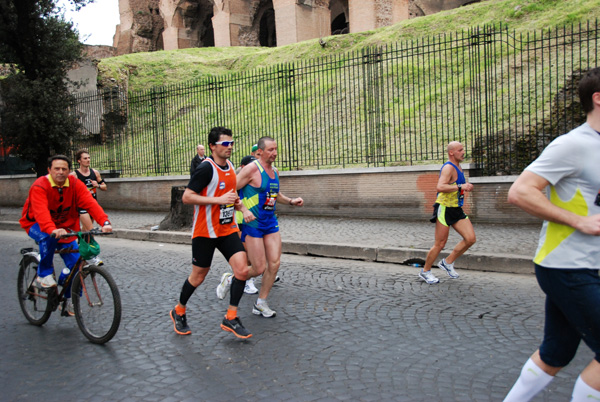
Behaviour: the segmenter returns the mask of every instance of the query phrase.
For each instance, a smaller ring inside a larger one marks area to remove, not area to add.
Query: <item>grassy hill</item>
[[[437,35],[442,35],[467,30],[472,27],[490,24],[502,25],[518,33],[556,28],[600,18],[600,0],[487,0],[482,2],[429,16],[407,20],[392,26],[371,31],[323,38],[326,44],[323,48],[316,39],[276,48],[242,47],[216,48],[199,48],[131,54],[102,60],[99,65],[99,81],[101,85],[111,86],[117,83],[133,91],[194,80],[205,76],[252,70],[279,64],[341,54],[359,50],[366,47],[401,42],[408,42]]]
[[[267,133],[279,139],[279,169],[286,170],[409,165],[439,163],[445,159],[445,146],[451,139],[463,142],[468,149],[470,161],[477,163],[484,175],[516,174],[537,155],[550,140],[574,127],[583,113],[578,108],[574,89],[583,70],[600,64],[598,56],[600,0],[489,0],[469,6],[407,21],[373,31],[325,38],[324,48],[317,39],[277,48],[202,48],[133,54],[100,61],[101,81],[112,87],[116,81],[131,92],[106,91],[98,101],[87,100],[80,105],[82,116],[103,124],[99,131],[92,127],[75,145],[91,149],[97,167],[120,170],[127,176],[178,174],[188,172],[190,153],[198,142],[198,134],[218,124],[232,128],[236,136],[236,157],[247,154],[259,135]],[[99,102],[104,110],[101,118],[93,110]]]

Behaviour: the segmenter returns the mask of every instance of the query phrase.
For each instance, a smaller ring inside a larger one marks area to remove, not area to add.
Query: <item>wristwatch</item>
[[[104,222],[103,226],[106,226],[111,225],[110,220],[109,222],[108,220]]]

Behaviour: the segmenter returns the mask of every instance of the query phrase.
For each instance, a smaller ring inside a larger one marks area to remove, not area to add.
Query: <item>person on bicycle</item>
[[[40,257],[37,282],[44,288],[55,286],[53,259],[55,250],[70,247],[78,250],[78,243],[71,238],[61,239],[60,237],[69,231],[80,231],[79,209],[84,209],[89,212],[96,222],[103,222],[102,232],[112,232],[112,227],[107,215],[102,208],[94,199],[83,182],[74,178],[69,179],[71,167],[71,160],[65,155],[54,155],[48,159],[48,170],[49,174],[38,178],[30,188],[28,197],[24,205],[20,222],[21,227],[39,244]],[[72,269],[79,257],[78,253],[61,254],[67,268]]]

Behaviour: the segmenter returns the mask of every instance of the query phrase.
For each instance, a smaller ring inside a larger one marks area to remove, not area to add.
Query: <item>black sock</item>
[[[183,285],[180,295],[179,303],[184,306],[186,305],[189,299],[195,290],[197,288],[195,287],[189,283],[188,279],[187,278]]]
[[[232,280],[230,291],[230,305],[236,307],[237,307],[242,296],[243,295],[246,282],[245,280],[240,280],[234,277]]]

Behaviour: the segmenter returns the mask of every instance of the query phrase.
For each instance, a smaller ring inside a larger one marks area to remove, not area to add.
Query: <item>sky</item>
[[[73,21],[75,27],[79,33],[80,41],[88,45],[107,45],[112,46],[116,27],[119,23],[119,13],[118,0],[96,0],[92,3],[84,7],[80,11],[75,12],[71,4],[66,0],[58,0],[57,4],[66,10],[65,16],[66,20]]]

